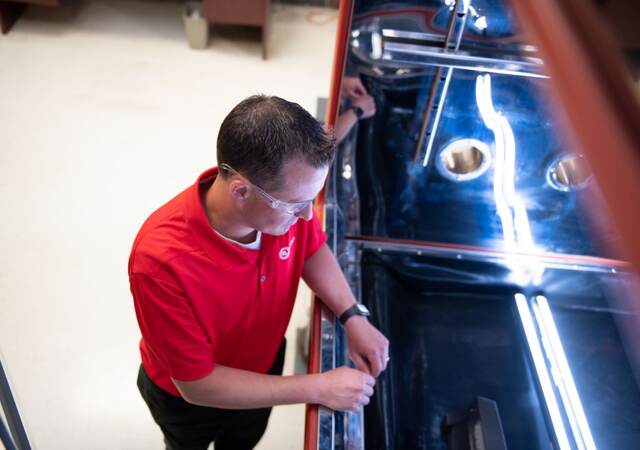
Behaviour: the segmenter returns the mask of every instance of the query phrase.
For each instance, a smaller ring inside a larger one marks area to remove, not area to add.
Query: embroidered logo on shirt
[[[282,260],[287,260],[289,257],[291,250],[291,248],[295,240],[294,236],[289,243],[288,246],[281,248],[279,254],[279,258]]]

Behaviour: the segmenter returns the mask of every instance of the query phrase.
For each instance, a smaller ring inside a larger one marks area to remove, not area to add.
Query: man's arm
[[[319,403],[333,409],[354,411],[369,402],[375,380],[369,375],[360,371],[344,367],[320,374],[282,377],[262,374],[231,368],[218,364],[208,375],[193,381],[181,381],[173,379],[174,384],[186,401],[200,405],[230,409],[247,409],[294,403]],[[184,292],[174,284],[142,274],[132,274],[132,291],[142,332],[147,345],[151,345],[170,362],[169,367],[179,370],[182,377],[187,372],[184,367],[193,368],[192,358],[197,357],[197,361],[209,361],[215,351],[200,328]],[[198,365],[198,373],[206,373],[207,363],[203,372]]]
[[[373,394],[374,378],[367,374],[356,370],[344,367],[320,374],[287,376],[261,374],[220,365],[216,365],[215,369],[206,377],[193,381],[185,381],[173,380],[174,384],[185,400],[193,404],[229,409],[252,409],[284,404],[311,403],[318,403],[335,410],[357,411],[360,407],[369,403],[369,397]]]
[[[334,128],[336,142],[340,143],[359,120],[359,119],[355,112],[351,109],[348,109],[340,114],[337,119]],[[376,111],[374,99],[368,95],[364,95],[357,98],[352,101],[351,105],[359,107],[363,110],[363,114],[362,118],[364,119],[372,117]]]
[[[311,256],[306,260],[303,271],[303,278],[308,285],[333,312],[338,317],[347,309],[357,302],[356,301],[335,257],[325,243]],[[344,323],[348,339],[350,356],[357,368],[376,377],[387,367],[389,341],[363,316],[353,316]]]
[[[339,115],[334,126],[334,130],[336,142],[340,143],[346,136],[353,127],[358,121],[358,118],[356,114],[352,109],[348,109]]]

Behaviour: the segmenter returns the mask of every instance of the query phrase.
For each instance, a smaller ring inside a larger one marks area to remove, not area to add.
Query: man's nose
[[[313,216],[313,203],[310,203],[309,205],[299,212],[295,214],[296,216],[305,220],[305,221],[309,221]]]

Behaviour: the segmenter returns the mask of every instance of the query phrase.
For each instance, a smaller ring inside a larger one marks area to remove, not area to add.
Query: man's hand
[[[342,95],[347,97],[351,100],[354,100],[362,96],[367,95],[367,91],[361,81],[359,77],[345,77],[343,80],[341,89]]]
[[[352,105],[359,107],[363,110],[364,114],[363,114],[362,118],[370,118],[375,114],[376,110],[374,98],[368,95],[364,95],[352,101]]]
[[[369,404],[370,398],[373,393],[373,388],[375,384],[375,379],[371,376],[358,370],[346,367],[340,367],[333,370],[319,374],[322,380],[320,384],[318,403],[334,410],[357,412],[363,406]]]
[[[346,321],[345,328],[347,333],[349,353],[351,359],[358,369],[376,377],[386,369],[389,358],[389,342],[385,336],[372,325],[365,317],[359,316],[353,316]]]
[[[364,405],[368,404],[375,384],[375,379],[368,374],[352,368],[342,367],[326,372],[317,374],[288,376],[270,375],[233,368],[217,364],[212,372],[203,378],[191,381],[181,381],[173,379],[173,383],[187,402],[198,405],[226,409],[249,409],[269,407],[282,404],[310,403],[323,405],[335,410],[350,411],[356,412]]]

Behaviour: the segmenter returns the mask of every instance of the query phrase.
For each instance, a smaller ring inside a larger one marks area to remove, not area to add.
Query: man
[[[358,75],[354,76],[345,76],[342,81],[341,92],[341,113],[336,120],[335,129],[335,136],[337,143],[340,143],[348,134],[353,127],[362,119],[367,119],[376,114],[375,103],[373,98],[367,91]]]
[[[369,403],[376,377],[387,367],[388,341],[354,306],[356,302],[336,261],[325,242],[326,237],[312,211],[312,200],[323,187],[335,146],[316,120],[300,106],[277,97],[253,96],[239,103],[222,122],[217,141],[218,168],[207,170],[194,184],[150,216],[135,239],[129,263],[129,278],[142,338],[140,346],[142,359],[138,380],[139,389],[163,435],[168,449],[205,449],[215,440],[216,450],[253,448],[264,433],[272,405],[300,403],[318,403],[337,410],[356,410]],[[284,354],[284,334],[290,318],[300,277],[320,296],[328,307],[345,322],[350,354],[357,369],[343,367],[317,375],[281,376]]]

